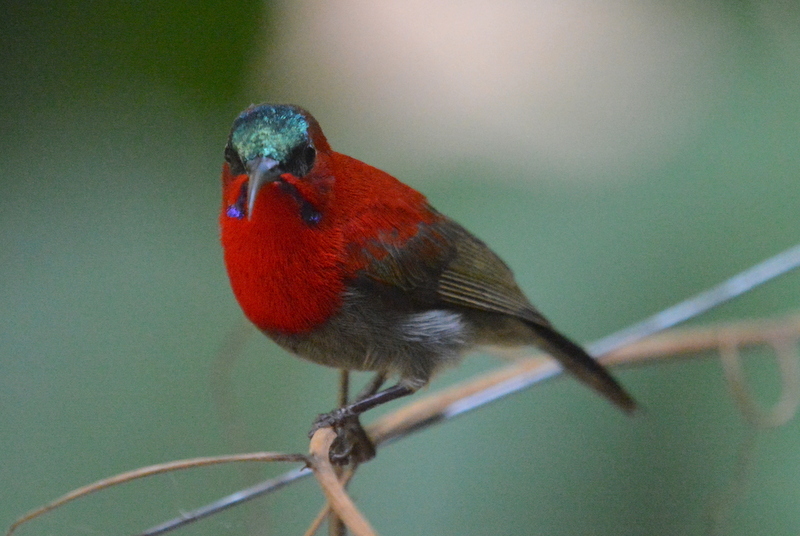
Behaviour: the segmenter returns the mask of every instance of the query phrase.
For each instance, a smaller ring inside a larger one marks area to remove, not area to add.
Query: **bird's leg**
[[[339,406],[341,407],[347,405],[349,401],[349,381],[350,379],[349,370],[345,369],[341,369],[340,372],[339,397]]]
[[[330,458],[333,463],[344,465],[351,461],[362,463],[371,459],[375,456],[375,446],[360,423],[359,416],[355,415],[346,419],[337,429],[337,437],[331,447]],[[375,394],[385,381],[385,373],[378,373],[373,378],[364,388],[355,399],[357,402],[365,399]],[[340,408],[348,405],[346,383],[350,378],[343,369],[340,384]]]
[[[329,450],[329,460],[347,459],[353,448],[343,443],[345,438],[337,433],[337,437],[334,441]],[[338,401],[338,407],[346,406],[349,402],[349,396],[350,374],[348,369],[340,369],[340,377]],[[328,519],[329,531],[329,536],[346,536],[346,527],[339,516],[332,512]],[[343,465],[335,468],[335,472],[338,479],[341,480],[344,470]]]
[[[325,427],[332,427],[337,433],[337,438],[332,446],[330,453],[331,462],[342,465],[352,462],[357,463],[362,463],[374,457],[375,453],[374,446],[361,425],[359,419],[360,414],[379,405],[413,393],[413,389],[403,384],[399,384],[375,393],[385,379],[379,374],[369,385],[356,401],[351,404],[341,407],[329,413],[319,415],[313,424],[309,436],[313,435],[318,429]]]
[[[369,397],[373,395],[378,392],[378,391],[385,381],[386,377],[385,373],[377,373],[370,382],[364,388],[359,394],[356,399],[356,401],[360,401]],[[339,407],[346,405],[348,403],[346,402]]]
[[[357,462],[367,461],[375,455],[374,445],[364,431],[357,416],[350,418],[336,427],[337,437],[332,444],[329,453],[330,461],[337,465],[345,465],[352,459]],[[349,389],[350,377],[348,369],[340,369],[340,377],[338,403],[339,407],[346,407],[349,402]],[[377,391],[383,381],[382,376],[378,374],[358,396],[358,400]]]
[[[310,436],[320,428],[327,427],[335,427],[351,417],[356,417],[370,409],[399,398],[412,394],[415,390],[401,383],[380,391],[343,407],[336,409],[326,414],[319,415],[315,421],[309,434]]]

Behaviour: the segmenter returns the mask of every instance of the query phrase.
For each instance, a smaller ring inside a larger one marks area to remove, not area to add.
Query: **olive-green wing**
[[[431,224],[421,226],[417,234],[399,247],[388,240],[373,244],[385,254],[370,263],[363,275],[389,289],[401,290],[404,297],[425,306],[434,306],[438,304],[449,304],[476,310],[509,315],[546,326],[551,325],[531,304],[516,284],[512,273],[506,264],[481,241],[455,222],[439,214],[439,220]]]
[[[370,263],[360,276],[361,285],[369,285],[371,294],[381,296],[395,309],[417,311],[425,308],[453,306],[514,317],[528,326],[535,337],[536,344],[549,353],[578,378],[626,411],[632,411],[636,406],[635,402],[606,370],[580,347],[553,329],[549,321],[536,310],[518,287],[508,266],[481,241],[452,220],[442,216],[439,221],[423,226],[415,236],[400,246],[392,245],[390,241],[373,244],[385,254]]]

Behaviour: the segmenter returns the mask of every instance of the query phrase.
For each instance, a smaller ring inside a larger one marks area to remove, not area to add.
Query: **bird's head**
[[[281,175],[289,174],[299,178],[305,177],[313,170],[320,152],[329,152],[330,148],[316,120],[305,109],[292,105],[279,105],[264,104],[250,106],[234,121],[224,153],[226,161],[233,175],[247,174],[249,178],[247,186],[247,201],[248,217],[252,215],[257,195],[263,185],[279,180]]]

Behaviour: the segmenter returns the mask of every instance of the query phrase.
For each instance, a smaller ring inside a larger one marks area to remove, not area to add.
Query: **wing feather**
[[[445,305],[449,304],[487,312],[492,312],[514,316],[526,321],[546,326],[551,325],[533,306],[518,287],[512,272],[504,262],[481,241],[457,223],[440,214],[434,223],[421,225],[417,233],[402,245],[398,245],[389,240],[378,239],[371,244],[372,248],[385,253],[382,257],[374,259],[361,274],[389,289],[401,289],[406,297],[427,306]]]
[[[607,371],[580,347],[553,329],[549,321],[535,309],[519,288],[509,267],[481,241],[455,222],[442,215],[435,223],[421,225],[415,236],[400,245],[387,241],[378,241],[372,244],[375,250],[384,254],[374,259],[359,275],[359,285],[368,285],[372,296],[380,296],[396,310],[415,312],[438,308],[451,308],[497,314],[496,320],[502,324],[502,319],[517,319],[529,329],[532,336],[531,341],[549,353],[580,379],[626,411],[633,411],[636,406],[634,401]]]

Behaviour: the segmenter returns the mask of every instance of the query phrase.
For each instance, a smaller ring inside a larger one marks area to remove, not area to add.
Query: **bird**
[[[318,416],[311,430],[331,425],[339,434],[330,458],[340,463],[361,462],[374,457],[374,449],[357,419],[364,411],[418,391],[441,369],[457,364],[464,354],[487,346],[539,348],[557,360],[563,368],[624,411],[633,412],[637,403],[600,363],[559,331],[534,307],[517,284],[510,268],[483,242],[459,224],[433,208],[424,195],[385,172],[332,149],[316,119],[302,107],[286,104],[250,105],[234,120],[224,150],[220,234],[225,265],[234,296],[248,319],[277,344],[300,358],[346,371],[374,371],[375,379],[355,401]],[[393,386],[380,390],[387,378],[398,378]]]

